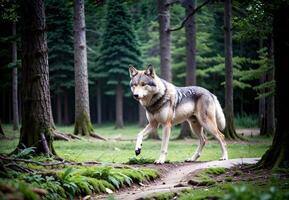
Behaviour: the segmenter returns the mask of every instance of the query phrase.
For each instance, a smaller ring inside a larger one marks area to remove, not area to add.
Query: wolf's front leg
[[[143,137],[144,137],[148,134],[155,130],[157,127],[157,125],[153,123],[149,123],[140,133],[138,133],[136,142],[135,151],[136,156],[137,156],[141,153],[142,143]]]
[[[163,127],[163,135],[161,149],[160,155],[159,159],[154,162],[157,164],[163,164],[165,162],[167,153],[169,140],[171,131],[171,124],[170,122],[166,124]]]

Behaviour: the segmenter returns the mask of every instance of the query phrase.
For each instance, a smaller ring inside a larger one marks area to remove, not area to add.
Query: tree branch
[[[166,30],[169,31],[175,31],[179,30],[183,28],[185,24],[190,18],[191,17],[199,10],[204,6],[211,2],[213,0],[207,0],[205,1],[191,12],[192,13],[188,14],[182,22],[180,26],[176,28]]]

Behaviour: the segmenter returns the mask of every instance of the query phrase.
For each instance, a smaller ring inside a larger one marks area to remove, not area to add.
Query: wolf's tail
[[[221,106],[216,96],[214,96],[214,100],[216,108],[216,117],[217,125],[220,131],[223,131],[225,128],[226,124],[226,120]]]

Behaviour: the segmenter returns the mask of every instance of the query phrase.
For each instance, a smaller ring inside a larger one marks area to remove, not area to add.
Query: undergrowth
[[[70,167],[58,170],[55,172],[51,171],[28,173],[21,173],[10,170],[0,173],[0,199],[13,195],[23,197],[23,199],[39,199],[39,195],[43,199],[73,199],[76,197],[80,197],[88,195],[93,195],[101,193],[110,193],[123,187],[152,180],[160,176],[156,170],[150,169],[125,167],[121,168],[115,168],[111,166],[90,166],[88,167]]]

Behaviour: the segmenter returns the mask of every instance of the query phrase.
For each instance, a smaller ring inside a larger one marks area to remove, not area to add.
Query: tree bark
[[[289,45],[289,12],[288,14],[289,4],[286,2],[282,2],[273,14],[273,24],[274,46],[275,77],[276,83],[276,117],[277,121],[276,126],[276,131],[274,136],[272,145],[269,149],[263,156],[261,160],[257,163],[257,167],[264,168],[278,168],[282,167],[287,168],[289,167],[289,127],[288,118],[289,108],[288,106],[289,98],[288,94],[283,91],[288,91],[289,80],[287,76],[289,72],[289,59],[288,55],[289,49],[288,43]]]
[[[144,127],[146,126],[148,122],[146,116],[146,112],[142,105],[140,103],[139,105],[139,125],[140,127]]]
[[[260,135],[265,135],[266,129],[267,116],[266,115],[266,101],[265,97],[261,97],[263,98],[259,98],[259,121],[260,131]],[[266,82],[266,74],[262,75],[261,76],[259,79],[259,83],[262,84]],[[265,46],[263,44],[263,40],[261,37],[259,40],[259,49],[261,49]],[[259,92],[264,93],[264,91],[262,90]]]
[[[236,133],[235,128],[234,122],[233,97],[233,67],[232,58],[233,54],[232,49],[232,31],[231,33],[232,25],[232,7],[231,0],[225,0],[224,3],[224,37],[225,59],[225,108],[224,112],[226,120],[226,127],[224,131],[224,133],[225,137],[232,140],[241,139]]]
[[[267,118],[266,125],[266,135],[271,136],[273,136],[275,132],[275,106],[274,104],[275,100],[274,95],[267,97],[266,102],[266,114]],[[267,81],[270,82],[274,80],[274,66],[273,49],[273,39],[272,34],[269,38],[269,49],[268,47],[269,53],[269,60],[271,61],[271,65],[273,68],[273,69],[268,72],[267,75]]]
[[[0,136],[5,136],[2,126],[2,123],[0,119]]]
[[[116,105],[115,103],[116,107],[116,122],[115,127],[118,128],[122,128],[124,127],[123,116],[123,87],[121,83],[118,83],[116,87]]]
[[[88,79],[87,66],[87,57],[86,42],[85,23],[84,4],[84,0],[74,0],[74,59],[75,81],[75,123],[74,134],[79,135],[90,135],[93,131],[93,127],[91,123],[90,117],[89,102]]]
[[[170,82],[171,82],[172,78],[171,69],[171,55],[170,48],[171,38],[169,29],[170,27],[170,14],[169,9],[168,0],[158,0],[158,9],[159,15],[158,20],[159,18],[159,29],[160,49],[160,57],[161,73],[161,77],[166,80]]]
[[[69,124],[69,120],[68,107],[68,93],[66,92],[64,92],[64,122],[65,124]]]
[[[62,124],[62,112],[61,109],[62,111],[61,106],[62,108],[61,103],[61,95],[59,94],[57,94],[57,122],[58,124]]]
[[[161,78],[165,79],[165,80],[170,82],[172,81],[171,64],[171,54],[170,50],[171,42],[171,35],[169,30],[170,28],[170,16],[168,0],[158,0],[158,9],[159,17],[158,15],[159,25],[159,30],[160,50],[160,60]],[[148,139],[155,139],[160,140],[157,130],[149,134]]]
[[[19,121],[18,102],[18,82],[17,63],[17,42],[15,38],[12,44],[12,61],[15,65],[12,71],[12,91],[13,117],[13,130],[18,130],[19,125]],[[12,29],[12,35],[15,37],[16,35],[16,22],[13,22]]]
[[[186,85],[189,86],[196,85],[196,32],[195,15],[194,15],[186,22],[185,26],[186,38]],[[177,139],[192,138],[193,136],[191,129],[188,123],[189,122],[184,122],[181,126],[181,130],[179,135]],[[196,7],[195,0],[187,0],[185,6],[186,12],[186,16],[188,16]]]
[[[49,84],[48,53],[46,32],[45,11],[44,2],[41,0],[22,1],[21,4],[22,23],[23,27],[22,34],[22,113],[22,125],[20,133],[20,138],[18,146],[16,150],[31,147],[35,147],[35,153],[39,154],[43,153],[48,154],[55,154],[55,151],[53,147],[53,126],[51,108]]]
[[[101,87],[99,83],[97,85],[97,123],[100,124],[102,123],[102,109],[101,94]]]

